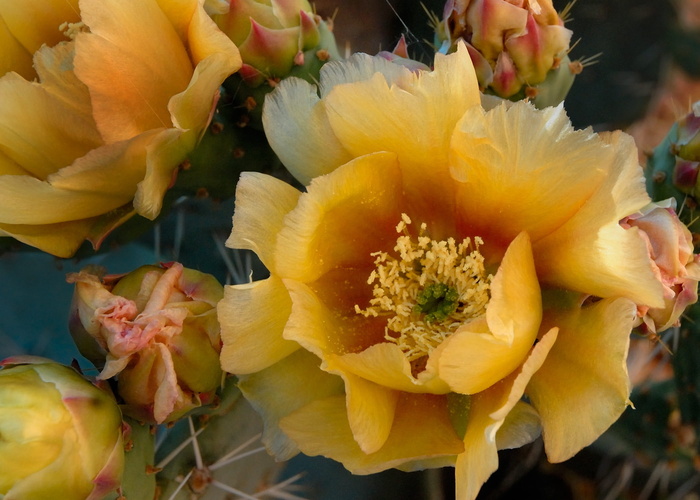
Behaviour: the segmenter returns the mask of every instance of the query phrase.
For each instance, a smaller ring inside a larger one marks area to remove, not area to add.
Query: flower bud
[[[449,0],[445,6],[442,21],[436,25],[436,40],[442,52],[452,51],[460,39],[467,43],[471,57],[474,63],[481,88],[502,97],[517,100],[538,95],[538,86],[547,80],[551,73],[565,67],[566,71],[555,78],[556,83],[562,90],[547,89],[547,102],[536,101],[538,106],[557,105],[559,98],[567,92],[573,81],[574,75],[566,64],[571,32],[563,26],[563,21],[552,5],[551,0]]]
[[[643,308],[639,311],[641,320],[649,331],[657,333],[677,324],[680,317],[687,306],[698,301],[697,290],[700,273],[699,256],[693,253],[692,235],[686,226],[680,221],[675,212],[675,203],[672,198],[659,203],[651,203],[638,212],[622,220],[621,225],[626,229],[637,228],[646,242],[656,276],[663,285],[665,306],[661,308]]]
[[[186,412],[210,401],[221,382],[222,372],[219,365],[220,338],[215,306],[223,295],[223,288],[212,276],[184,268],[179,262],[160,266],[144,266],[124,276],[106,276],[102,279],[86,271],[70,275],[67,280],[76,283],[70,327],[79,349],[102,370],[98,379],[117,377],[119,394],[125,402],[124,413],[144,421],[162,423],[180,418]]]
[[[295,0],[283,2],[267,2],[259,0],[232,0],[226,13],[212,15],[213,19],[221,29],[239,48],[243,63],[240,73],[246,83],[252,87],[256,87],[268,80],[287,76],[295,66],[302,66],[313,53],[306,52],[324,49],[336,55],[336,49],[333,37],[328,37],[330,30],[327,24],[314,14],[308,0]]]
[[[19,357],[7,359],[1,363],[0,378],[0,494],[5,500],[56,498],[64,500],[100,499],[120,485],[124,463],[124,454],[121,412],[111,395],[92,384],[71,368],[42,358]]]

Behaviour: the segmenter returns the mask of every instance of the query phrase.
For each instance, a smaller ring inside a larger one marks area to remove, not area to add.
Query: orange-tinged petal
[[[186,129],[192,128],[202,131],[208,123],[218,96],[218,89],[224,79],[239,69],[241,65],[241,58],[237,48],[216,26],[212,19],[207,15],[202,6],[198,6],[194,11],[189,28],[188,44],[189,52],[196,66],[190,82],[186,90],[172,98],[168,106],[171,113],[173,124],[179,128]]]
[[[396,236],[395,226],[401,219],[402,194],[401,189],[401,174],[394,153],[376,153],[355,159],[328,175],[316,178],[300,198],[297,207],[288,214],[278,235],[275,256],[276,272],[283,278],[290,278],[305,282],[314,281],[330,270],[341,267],[366,267],[371,265],[374,259],[370,254],[378,250],[393,247]]]
[[[324,103],[320,101],[315,87],[302,79],[290,78],[283,81],[276,90],[266,97],[262,119],[270,145],[283,162],[285,166],[300,182],[307,184],[315,177],[329,173],[352,158],[350,154],[344,149],[333,133],[327,118]]]
[[[373,453],[379,450],[385,443],[390,433],[394,419],[396,407],[399,397],[399,392],[348,373],[340,373],[345,382],[347,414],[349,424],[354,439],[364,453]]]
[[[291,311],[291,300],[281,280],[273,275],[269,279],[246,284],[226,287],[224,297],[217,306],[223,346],[221,353],[221,362],[223,370],[238,374],[247,374],[262,370],[268,367],[287,356],[300,347],[297,343],[283,339],[282,333]]]
[[[556,462],[566,460],[600,436],[622,413],[629,404],[630,385],[626,365],[629,336],[636,314],[636,305],[627,299],[602,299],[590,305],[569,310],[546,310],[543,323],[559,327],[560,331],[558,340],[541,369],[534,375],[527,389],[527,394],[542,419],[545,448],[549,461]]]
[[[82,19],[90,29],[90,33],[77,34],[76,41],[75,74],[89,87],[96,123],[105,141],[114,142],[135,136],[146,130],[171,127],[172,123],[167,106],[171,97],[187,88],[193,71],[189,57],[181,39],[155,0],[82,0],[81,5]]]
[[[494,278],[491,288],[491,299],[487,307],[486,318],[477,319],[463,326],[445,340],[439,348],[439,375],[456,393],[474,394],[484,390],[505,377],[521,365],[535,341],[540,325],[542,310],[540,290],[536,274],[528,233],[521,233],[510,245]]]
[[[341,461],[348,470],[355,474],[370,474],[394,467],[400,467],[406,470],[415,470],[423,467],[423,462],[443,458],[441,465],[454,464],[454,456],[463,450],[463,445],[452,427],[443,396],[402,394],[397,404],[396,415],[391,432],[384,446],[375,453],[365,454],[354,440],[348,421],[344,397],[338,397],[318,400],[285,417],[280,423],[284,431],[296,442],[303,453],[311,456],[322,455]]]
[[[555,231],[540,241],[532,241],[539,276],[542,281],[564,288],[602,297],[624,296],[636,303],[656,307],[663,307],[663,287],[654,275],[646,244],[634,228],[625,230],[618,224],[621,219],[639,210],[650,201],[646,193],[642,168],[638,166],[637,153],[633,139],[622,132],[600,136],[614,153],[613,159],[598,166],[604,170],[605,178],[602,184],[573,217]]]
[[[359,352],[374,344],[383,338],[383,330],[378,333],[371,329],[365,329],[365,320],[359,315],[354,315],[358,321],[353,321],[335,311],[324,303],[321,298],[308,285],[291,280],[283,280],[292,300],[292,312],[283,334],[285,339],[293,340],[323,359],[332,354],[343,354],[351,352]]]
[[[421,213],[432,230],[452,214],[452,184],[447,173],[448,165],[449,141],[455,126],[466,110],[479,104],[480,100],[475,73],[466,47],[461,43],[456,53],[446,56],[436,55],[434,72],[409,73],[392,85],[382,74],[375,74],[371,79],[350,85],[340,85],[331,90],[324,100],[329,121],[341,144],[355,157],[381,150],[395,152],[401,165],[408,213]]]
[[[233,217],[233,230],[225,245],[231,248],[248,249],[254,251],[270,271],[275,271],[274,250],[277,234],[283,226],[284,217],[296,206],[301,193],[290,185],[271,176],[252,172],[243,172],[236,187],[235,206]]]
[[[530,355],[519,370],[486,390],[470,397],[469,415],[464,440],[465,451],[457,457],[456,470],[456,498],[463,500],[471,500],[475,499],[482,485],[498,467],[498,431],[504,424],[509,414],[519,403],[528,382],[541,366],[557,338],[556,328],[546,333],[531,351]],[[526,418],[523,423],[528,430],[531,424]]]
[[[613,154],[590,130],[578,131],[573,129],[562,107],[550,108],[540,111],[524,101],[510,104],[503,102],[486,113],[478,108],[468,111],[459,124],[451,141],[451,166],[454,177],[460,181],[457,197],[458,210],[465,224],[475,228],[474,235],[497,232],[500,242],[508,242],[522,231],[527,231],[533,242],[550,233],[572,217],[602,183],[605,175],[601,168],[591,168],[592,164],[606,165]]]
[[[324,367],[330,371],[352,373],[365,379],[395,390],[414,393],[446,394],[451,390],[444,381],[437,377],[436,369],[428,364],[427,369],[419,374],[417,378],[412,375],[411,366],[405,355],[396,344],[389,342],[380,342],[359,353],[351,353],[340,355],[326,355]]]
[[[322,372],[319,368],[319,359],[306,350],[298,350],[286,358],[264,370],[250,375],[242,375],[239,379],[239,388],[251,404],[262,416],[264,423],[263,442],[270,453],[274,454],[278,460],[286,460],[297,454],[299,450],[292,435],[292,441],[280,427],[280,420],[291,413],[316,401],[337,395],[345,408],[342,378]],[[345,421],[347,427],[347,416]]]

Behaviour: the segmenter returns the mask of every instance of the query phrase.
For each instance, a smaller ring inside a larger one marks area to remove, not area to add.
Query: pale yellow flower
[[[213,23],[198,0],[80,0],[80,24],[64,26],[73,39],[51,47],[44,45],[32,55],[39,81],[30,81],[11,71],[0,77],[0,95],[3,105],[0,116],[0,233],[59,256],[71,256],[86,237],[97,247],[107,233],[135,213],[153,220],[160,212],[163,195],[172,182],[178,166],[197,143],[209,121],[222,81],[241,66],[237,48]],[[26,4],[14,2],[16,11]],[[7,25],[10,18],[1,12]]]
[[[564,461],[597,438],[627,408],[630,388],[624,361],[638,305],[662,307],[664,293],[639,230],[621,228],[619,221],[649,203],[633,142],[627,135],[574,130],[561,107],[539,111],[526,102],[481,101],[474,70],[466,48],[462,44],[454,54],[436,57],[434,72],[413,72],[383,60],[360,55],[324,67],[319,89],[301,80],[286,80],[265,102],[264,123],[271,144],[289,170],[308,187],[304,193],[268,175],[245,173],[238,186],[230,246],[255,250],[271,273],[269,279],[227,288],[219,309],[223,343],[222,367],[240,377],[240,389],[265,418],[265,444],[282,460],[300,452],[338,459],[353,473],[366,474],[394,467],[409,470],[450,465],[456,467],[457,499],[472,499],[498,464],[497,450],[521,446],[542,433],[549,460]]]

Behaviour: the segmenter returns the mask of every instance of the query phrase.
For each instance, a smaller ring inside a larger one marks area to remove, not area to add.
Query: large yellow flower
[[[284,81],[266,102],[264,121],[270,142],[287,167],[308,186],[305,194],[267,175],[248,173],[239,180],[230,246],[255,250],[270,271],[269,279],[227,288],[219,310],[224,345],[221,356],[223,368],[240,376],[240,389],[266,419],[265,442],[272,453],[285,460],[299,451],[340,460],[351,472],[363,474],[394,467],[406,470],[455,465],[458,499],[472,499],[497,465],[497,449],[521,446],[542,433],[549,460],[564,461],[598,437],[628,406],[629,384],[624,360],[638,305],[663,306],[663,287],[655,275],[644,239],[635,228],[624,229],[618,221],[649,203],[633,142],[624,134],[597,135],[589,130],[575,131],[561,107],[539,111],[527,103],[481,102],[471,61],[463,44],[454,55],[437,56],[434,71],[416,74],[380,59],[360,55],[325,66],[319,89],[299,80]]]
[[[0,235],[10,236],[58,256],[71,256],[86,237],[97,245],[110,230],[135,213],[151,219],[159,214],[164,193],[171,183],[177,166],[194,147],[208,124],[222,81],[241,66],[237,47],[212,23],[199,0],[80,0],[80,23],[63,25],[62,29],[73,39],[54,46],[42,45],[60,40],[61,13],[38,18],[36,27],[25,19],[39,8],[38,3],[1,0],[0,7],[1,20],[15,39],[36,38],[22,45],[28,51],[38,50],[32,56],[39,82],[29,80],[21,49],[8,52],[17,60],[4,70],[14,69],[0,77],[0,193]],[[76,12],[66,8],[64,21],[71,21]],[[47,10],[64,6],[65,2],[48,2]]]

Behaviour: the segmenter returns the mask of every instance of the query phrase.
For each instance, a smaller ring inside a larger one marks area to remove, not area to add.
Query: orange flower
[[[30,81],[10,71],[0,78],[0,97],[4,103],[0,117],[0,235],[9,236],[58,256],[69,257],[87,237],[96,247],[111,230],[136,213],[153,220],[160,212],[163,195],[171,184],[177,168],[195,146],[209,122],[221,82],[240,67],[240,57],[234,44],[216,28],[199,1],[143,0],[81,0],[80,22],[65,27],[72,40],[51,47],[44,45],[33,54],[38,81]],[[30,15],[33,3],[15,2],[16,8],[0,10],[6,25],[14,27],[9,12]],[[38,40],[50,42],[61,36],[56,23],[53,38],[37,34]],[[31,24],[13,35],[21,39],[35,27]],[[36,44],[25,44],[26,50],[36,50]]]

